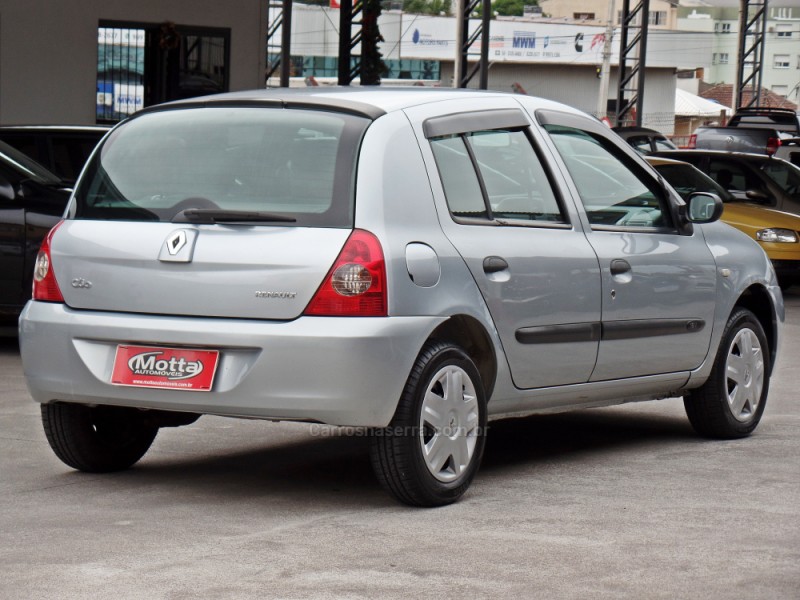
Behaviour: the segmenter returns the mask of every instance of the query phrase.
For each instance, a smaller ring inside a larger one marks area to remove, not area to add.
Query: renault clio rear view
[[[81,176],[63,220],[47,235],[36,262],[34,292],[19,321],[24,371],[53,451],[67,466],[91,473],[127,469],[144,456],[161,427],[188,425],[204,414],[363,427],[371,433],[371,459],[379,482],[399,501],[431,507],[455,501],[468,489],[481,461],[489,419],[682,395],[691,424],[702,436],[741,438],[754,431],[763,413],[784,317],[782,298],[770,262],[753,240],[719,222],[720,198],[699,192],[684,202],[631,148],[595,120],[565,105],[529,97],[467,91],[318,89],[248,92],[196,99],[145,109],[116,127],[98,147]]]

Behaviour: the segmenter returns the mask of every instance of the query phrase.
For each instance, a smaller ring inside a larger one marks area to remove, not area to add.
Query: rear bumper
[[[255,418],[309,420],[337,425],[360,426],[386,426],[392,418],[412,365],[427,337],[445,317],[338,318],[304,317],[289,322],[169,317],[75,310],[64,305],[32,301],[27,304],[19,320],[22,362],[30,393],[37,402],[46,403],[58,400],[90,404],[104,404]],[[220,350],[216,380],[210,393],[115,386],[109,383],[117,344],[180,346]]]

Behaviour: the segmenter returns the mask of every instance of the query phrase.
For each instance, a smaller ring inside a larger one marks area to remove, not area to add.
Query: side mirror
[[[696,192],[690,195],[689,200],[688,213],[687,217],[690,222],[700,224],[713,222],[718,220],[722,214],[723,210],[723,204],[720,198],[716,194],[704,192]]]
[[[747,198],[761,204],[767,204],[771,201],[769,195],[764,192],[760,190],[750,189],[752,190],[747,190],[745,194]]]

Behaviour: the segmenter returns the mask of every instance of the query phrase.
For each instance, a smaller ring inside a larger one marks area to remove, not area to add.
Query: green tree
[[[450,15],[452,7],[451,0],[404,0],[403,5],[404,12],[416,14],[424,14],[437,15],[441,14]]]
[[[538,6],[538,0],[495,0],[492,4],[492,11],[498,15],[505,16],[522,16],[526,5]]]

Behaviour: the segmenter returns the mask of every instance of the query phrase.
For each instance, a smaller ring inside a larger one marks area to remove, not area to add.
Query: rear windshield
[[[76,219],[170,221],[188,208],[230,211],[258,211],[288,218],[284,225],[332,227],[351,227],[353,219],[353,184],[358,146],[369,121],[359,117],[329,112],[260,107],[204,107],[149,113],[133,119],[114,130],[94,156],[76,190],[71,216]]]

